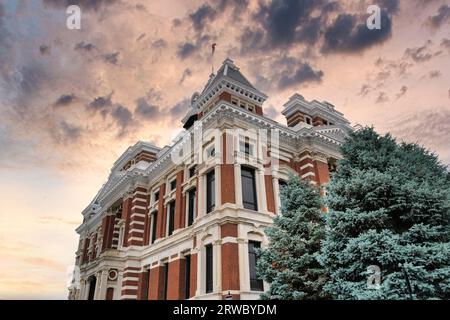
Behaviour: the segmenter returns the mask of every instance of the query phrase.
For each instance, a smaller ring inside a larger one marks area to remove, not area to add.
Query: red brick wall
[[[315,160],[314,162],[316,178],[316,182],[320,185],[323,185],[328,183],[330,179],[328,164],[320,161]]]
[[[222,290],[240,290],[239,269],[239,263],[238,244],[233,242],[229,242],[221,244],[222,278]],[[221,226],[221,235],[222,239],[226,237],[231,237],[236,238],[238,234],[237,225],[235,224],[225,224]]]
[[[157,266],[159,267],[152,268],[150,271],[150,280],[149,297],[148,295],[149,300],[163,300],[164,296],[164,267],[162,266]]]
[[[196,293],[197,287],[197,254],[191,254],[191,258],[190,277],[190,295],[189,293],[190,298],[194,297]]]
[[[266,197],[267,201],[267,208],[269,212],[276,213],[275,206],[275,199],[273,186],[272,175],[266,175],[264,176],[265,180]]]
[[[167,300],[180,300],[185,298],[185,267],[186,259],[177,259],[169,263],[168,285]]]
[[[130,225],[130,216],[132,199],[130,198],[126,198],[123,203],[122,210],[122,219],[126,220],[125,221],[125,227],[123,241],[122,245],[126,247],[127,245],[128,247],[128,234]]]

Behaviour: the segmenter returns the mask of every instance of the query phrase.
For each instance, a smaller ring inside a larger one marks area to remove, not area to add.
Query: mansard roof
[[[316,100],[308,101],[301,95],[297,93],[290,97],[288,102],[284,104],[284,109],[281,113],[285,116],[288,117],[298,111],[311,116],[321,116],[328,119],[332,120],[337,123],[345,125],[349,125],[350,123],[344,116],[343,114],[335,109],[334,105],[326,101],[320,102]]]

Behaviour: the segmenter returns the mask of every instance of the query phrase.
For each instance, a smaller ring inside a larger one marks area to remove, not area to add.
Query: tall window
[[[207,200],[206,198],[207,204],[206,209],[207,213],[208,213],[212,212],[215,208],[215,174],[214,169],[207,174],[206,178]]]
[[[190,297],[190,271],[191,257],[190,255],[186,255],[185,258],[185,299],[189,299]]]
[[[206,245],[205,249],[206,253],[205,255],[206,261],[205,265],[206,269],[205,276],[206,274],[206,293],[210,293],[213,292],[213,248],[211,244],[207,245]]]
[[[169,264],[165,263],[163,268],[164,276],[164,287],[163,296],[164,300],[167,300],[168,284],[168,283]]]
[[[155,242],[157,233],[157,221],[158,213],[156,210],[152,215],[152,224],[151,233],[152,231],[151,238],[151,244],[153,244]]]
[[[158,191],[154,193],[154,202],[157,202],[159,199],[159,191]]]
[[[196,188],[192,188],[188,193],[188,226],[192,225],[195,217],[196,211],[195,213],[196,207]]]
[[[260,247],[260,243],[258,242],[253,241],[249,241],[248,246],[249,262],[250,284],[250,289],[253,291],[263,291],[263,281],[257,278],[256,272],[257,258],[255,249],[261,248]]]
[[[168,209],[168,236],[169,236],[173,233],[174,229],[175,211],[175,201],[173,201],[168,204],[169,208]]]
[[[244,208],[252,210],[257,211],[257,201],[255,181],[255,170],[247,167],[242,167],[241,170],[242,189],[243,199],[243,204]]]

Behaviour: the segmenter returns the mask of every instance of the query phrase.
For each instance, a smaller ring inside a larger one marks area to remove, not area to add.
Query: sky
[[[450,164],[450,0],[374,0],[370,1],[284,0],[157,0],[0,0],[0,267],[0,299],[66,299],[67,270],[73,263],[78,240],[75,229],[82,221],[81,211],[88,205],[106,179],[114,162],[128,146],[139,140],[149,141],[160,147],[168,145],[181,129],[180,121],[187,111],[192,94],[203,89],[214,65],[217,69],[225,58],[230,57],[252,83],[269,97],[263,106],[266,116],[285,124],[282,107],[292,94],[299,93],[309,100],[329,101],[354,124],[374,126],[380,133],[390,132],[400,141],[418,142],[436,153],[444,164]],[[370,4],[378,4],[382,10],[381,29],[369,31],[366,26],[367,9]],[[66,7],[75,3],[81,7],[81,30],[71,30],[66,27]],[[217,43],[215,55],[211,58],[211,43]]]

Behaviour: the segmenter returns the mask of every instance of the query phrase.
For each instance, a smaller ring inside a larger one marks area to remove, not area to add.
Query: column
[[[235,163],[237,164],[234,164],[235,187],[236,203],[239,207],[243,207],[242,191],[241,174],[241,167],[239,163]]]
[[[238,231],[238,225],[236,224],[228,223],[221,226],[221,264],[222,286],[222,300],[229,292],[233,295],[233,299],[239,299],[240,297],[239,290],[240,292],[240,272],[239,249],[237,241]]]

